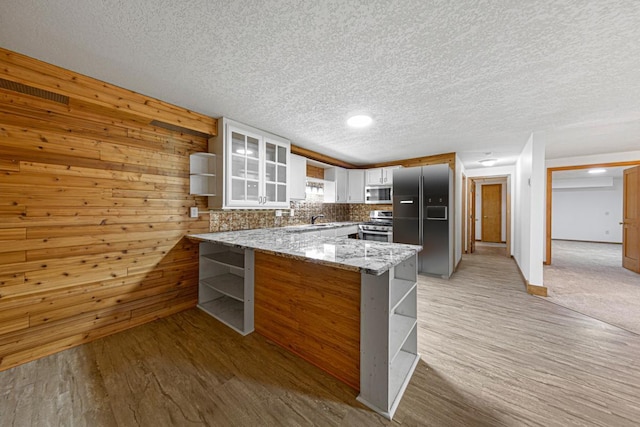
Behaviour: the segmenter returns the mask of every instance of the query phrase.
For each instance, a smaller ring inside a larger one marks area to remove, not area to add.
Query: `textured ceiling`
[[[354,163],[361,164],[457,151],[467,167],[478,167],[477,161],[491,151],[501,165],[513,163],[531,132],[542,132],[547,142],[547,158],[637,150],[640,146],[640,2],[619,0],[403,1],[310,1],[110,0],[96,1],[74,0],[2,0],[0,7],[0,46],[215,117],[223,115],[289,138],[294,144]],[[347,129],[345,119],[353,113],[369,113],[375,121],[369,129]]]

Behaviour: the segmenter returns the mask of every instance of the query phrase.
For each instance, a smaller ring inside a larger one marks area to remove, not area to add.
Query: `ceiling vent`
[[[207,139],[211,137],[211,135],[201,132],[183,127],[163,122],[156,120],[150,121],[150,125],[162,128],[172,131],[195,136]]]
[[[33,96],[67,105],[69,104],[69,97],[45,90],[0,78],[0,88]]]

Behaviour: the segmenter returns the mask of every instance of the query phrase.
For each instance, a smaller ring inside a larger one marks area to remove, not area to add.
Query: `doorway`
[[[510,207],[509,176],[497,176],[495,177],[484,177],[468,178],[467,192],[468,208],[468,216],[466,241],[470,253],[474,253],[478,247],[491,248],[492,252],[510,256],[511,252],[510,245],[510,219],[511,211]]]
[[[640,166],[640,160],[634,161],[593,164],[547,168],[546,209],[545,253],[544,264],[549,266],[552,262],[552,234],[553,220],[552,216],[553,204],[553,195],[554,177],[558,177],[557,173],[565,173],[571,171],[575,173],[582,172],[586,172],[586,170],[598,169],[617,168],[624,169],[636,166]],[[620,226],[622,226],[623,221],[620,221]]]
[[[548,171],[546,265],[544,271],[544,285],[548,290],[549,301],[634,332],[640,334],[640,275],[623,267],[625,256],[629,255],[636,262],[638,255],[637,238],[635,248],[623,248],[623,242],[634,241],[632,230],[626,237],[623,232],[627,227],[626,223],[638,217],[637,202],[624,193],[638,193],[638,176],[631,173],[630,169],[639,170],[628,164],[602,164],[552,169]],[[550,259],[553,249],[553,265]],[[589,170],[600,172],[589,174]]]

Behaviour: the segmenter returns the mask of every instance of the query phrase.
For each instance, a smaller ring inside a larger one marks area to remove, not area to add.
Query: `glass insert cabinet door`
[[[287,151],[287,147],[283,144],[271,140],[265,139],[265,205],[280,205],[287,202],[287,186],[289,169]]]
[[[260,204],[263,200],[261,196],[261,161],[262,157],[261,148],[262,137],[233,127],[229,127],[230,141],[230,147],[228,159],[229,164],[228,187],[228,203],[240,206],[255,206]]]

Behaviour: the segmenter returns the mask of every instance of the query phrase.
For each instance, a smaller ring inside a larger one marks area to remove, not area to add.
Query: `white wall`
[[[622,228],[619,224],[622,220],[622,210],[623,198],[622,179],[613,179],[613,187],[554,189],[552,207],[552,239],[559,239],[618,243],[622,243]],[[586,177],[583,181],[590,179]]]
[[[506,179],[505,182],[485,183],[486,184],[478,183],[476,185],[476,217],[479,221],[476,221],[476,233],[475,240],[482,240],[482,185],[501,184],[502,197],[501,206],[501,241],[506,241],[506,219],[507,211],[506,200],[507,190]]]
[[[543,135],[532,134],[527,142],[516,163],[514,185],[515,201],[514,224],[515,231],[514,236],[514,257],[529,284],[539,286],[543,285],[543,264],[545,201],[545,161],[544,157],[545,149]]]
[[[455,180],[454,178],[455,186],[454,209],[454,245],[455,249],[454,256],[454,266],[457,266],[461,259],[463,250],[461,241],[462,237],[461,237],[463,214],[462,210],[464,205],[463,201],[463,197],[466,197],[462,190],[462,175],[465,170],[462,162],[456,153],[455,160]]]

